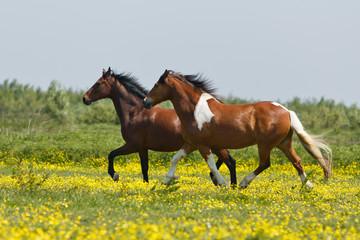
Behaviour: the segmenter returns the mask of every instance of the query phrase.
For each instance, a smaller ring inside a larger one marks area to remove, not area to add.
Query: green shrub
[[[71,89],[65,89],[56,81],[52,81],[49,87],[46,91],[27,85],[20,84],[15,80],[5,80],[0,86],[0,132],[6,130],[22,131],[28,133],[53,130],[58,131],[62,129],[74,129],[74,125],[100,123],[113,125],[119,123],[112,101],[108,99],[99,101],[89,106],[84,105],[82,101],[83,91],[75,91]],[[322,98],[318,100],[314,98],[305,100],[296,97],[292,100],[281,104],[297,113],[305,128],[311,133],[318,133],[330,130],[330,136],[333,142],[348,142],[352,144],[359,144],[360,140],[360,109],[355,105],[347,106],[342,103],[337,103],[333,100]],[[232,104],[239,104],[253,102],[255,100],[244,100],[231,95],[222,99],[225,103]],[[174,108],[168,100],[160,105],[167,108]]]

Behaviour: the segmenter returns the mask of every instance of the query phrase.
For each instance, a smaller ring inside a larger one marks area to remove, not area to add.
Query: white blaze
[[[212,118],[214,115],[211,111],[208,105],[207,100],[211,99],[215,99],[214,97],[207,93],[203,93],[200,97],[200,98],[195,108],[194,115],[196,121],[199,129],[200,131],[202,128],[204,123],[209,122],[210,122]]]

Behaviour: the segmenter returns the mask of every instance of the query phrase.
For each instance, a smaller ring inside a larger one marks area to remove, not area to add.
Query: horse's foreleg
[[[126,144],[117,149],[114,150],[110,152],[110,153],[108,156],[108,172],[114,181],[118,181],[119,179],[119,175],[115,173],[114,166],[113,162],[114,158],[120,155],[125,155],[130,154],[136,152],[136,149],[134,145],[130,143],[126,143]]]
[[[149,150],[145,149],[141,151],[139,151],[139,156],[140,156],[142,172],[143,176],[143,180],[144,182],[148,182],[149,181],[148,178],[148,171],[149,167],[148,162],[148,151]]]
[[[210,149],[206,147],[202,147],[198,149],[205,160],[210,170],[213,174],[217,182],[220,186],[225,185],[225,186],[229,186],[229,185],[223,178],[219,172],[215,164],[214,158]]]
[[[211,171],[209,174],[212,181],[215,186],[218,186],[218,183],[213,173]],[[218,159],[216,163],[216,166],[218,170],[219,170],[219,169],[223,163],[223,160],[222,159],[218,157]]]
[[[173,157],[171,161],[171,165],[168,172],[166,176],[166,180],[165,180],[164,184],[167,185],[169,184],[171,180],[176,178],[175,175],[176,168],[177,164],[183,157],[187,155],[184,149],[180,149]]]
[[[230,172],[231,185],[235,185],[237,184],[236,171],[236,163],[235,161],[230,154],[228,150],[223,149],[221,150],[213,150],[213,153],[219,157],[218,161],[216,162],[216,166],[218,170],[224,161],[225,165],[226,164]],[[218,184],[213,173],[211,172],[210,171],[210,176],[212,180],[215,185],[219,185]]]
[[[167,185],[169,184],[171,180],[176,178],[175,175],[176,167],[179,161],[185,156],[189,154],[195,150],[195,148],[194,148],[186,143],[185,143],[181,149],[174,155],[171,161],[171,165],[168,172],[166,176],[166,180],[165,180],[164,184]]]

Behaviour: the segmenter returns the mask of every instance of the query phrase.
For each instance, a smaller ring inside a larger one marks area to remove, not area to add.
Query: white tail
[[[323,135],[310,135],[304,130],[303,126],[300,121],[295,112],[289,111],[290,115],[291,127],[297,134],[303,146],[311,156],[315,158],[322,167],[324,171],[325,178],[329,178],[331,176],[332,154],[332,150],[323,139]]]

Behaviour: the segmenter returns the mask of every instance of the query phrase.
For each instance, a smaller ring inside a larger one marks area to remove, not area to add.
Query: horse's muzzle
[[[83,99],[83,103],[86,105],[90,105],[91,104],[91,100],[89,99],[84,96]]]
[[[143,104],[144,108],[149,109],[153,108],[152,107],[151,100],[151,98],[145,97],[143,101]]]

